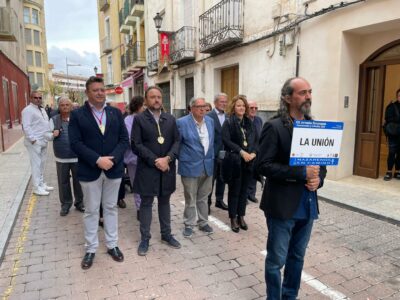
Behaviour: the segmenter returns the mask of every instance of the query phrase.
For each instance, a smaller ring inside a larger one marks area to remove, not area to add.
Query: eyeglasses
[[[208,107],[207,105],[195,105],[191,107],[197,108],[204,109]]]
[[[41,97],[33,97],[33,99],[41,100],[43,98]]]
[[[249,107],[249,109],[253,109],[258,110],[258,107]]]

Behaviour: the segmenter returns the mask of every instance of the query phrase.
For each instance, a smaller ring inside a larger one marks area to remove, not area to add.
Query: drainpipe
[[[300,57],[300,53],[299,46],[297,46],[296,59],[296,75],[294,76],[298,77],[299,75],[299,69]]]

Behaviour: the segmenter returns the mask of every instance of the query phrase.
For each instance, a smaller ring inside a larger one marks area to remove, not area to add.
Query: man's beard
[[[306,100],[300,107],[300,111],[305,115],[310,116],[311,114],[311,104],[312,106],[311,100]]]

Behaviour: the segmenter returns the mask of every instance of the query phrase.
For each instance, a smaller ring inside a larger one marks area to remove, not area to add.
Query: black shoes
[[[140,211],[138,208],[137,213],[137,221],[140,221]]]
[[[95,255],[95,253],[86,253],[81,263],[81,268],[85,270],[90,268],[92,266]]]
[[[62,208],[60,212],[60,216],[67,216],[69,212],[69,209],[66,209]]]
[[[237,220],[240,228],[246,231],[247,229],[248,231],[248,226],[245,221],[243,216],[240,217],[239,216]]]
[[[76,209],[77,210],[82,213],[86,212],[85,211],[85,207],[83,205],[79,205],[75,207]]]
[[[170,236],[164,237],[161,238],[162,243],[166,244],[172,248],[179,249],[181,248],[181,244],[171,235]]]
[[[228,210],[228,206],[222,201],[224,200],[219,200],[221,201],[216,201],[215,206],[215,207],[219,208],[223,210]]]
[[[126,208],[126,204],[124,200],[125,199],[119,199],[117,203],[120,209],[121,208]]]
[[[395,172],[393,177],[399,180],[400,180],[400,172],[396,171]]]
[[[383,180],[386,181],[390,181],[391,180],[393,176],[392,172],[387,172],[384,177]]]
[[[145,256],[147,253],[149,249],[149,240],[143,240],[140,242],[137,252],[138,250],[138,255],[141,256]]]
[[[231,228],[233,232],[238,233],[240,230],[238,223],[236,218],[232,218],[230,219],[231,221]]]
[[[254,196],[253,195],[249,195],[248,198],[248,200],[252,201],[250,202],[258,203],[258,199]]]
[[[114,261],[120,262],[124,261],[124,256],[123,254],[118,247],[115,247],[111,249],[108,249],[107,253],[112,257]]]

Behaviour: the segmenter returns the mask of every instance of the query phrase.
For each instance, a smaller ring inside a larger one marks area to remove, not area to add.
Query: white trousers
[[[117,204],[119,187],[120,187],[121,178],[115,179],[108,179],[102,171],[101,174],[97,180],[89,182],[80,181],[83,193],[83,200],[85,208],[84,219],[84,231],[86,252],[95,253],[98,247],[98,228],[100,203],[102,204],[103,210],[105,241],[108,250],[118,246],[118,211]]]
[[[34,190],[37,190],[39,186],[44,184],[43,176],[45,164],[47,157],[47,148],[48,144],[47,141],[38,140],[33,144],[29,141],[25,139],[24,144],[28,151],[30,158],[31,169],[32,175],[32,181]]]

